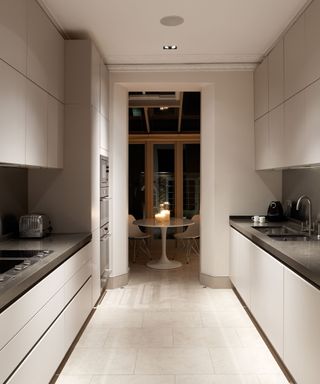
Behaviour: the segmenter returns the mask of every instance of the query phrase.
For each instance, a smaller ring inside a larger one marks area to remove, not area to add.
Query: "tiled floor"
[[[148,269],[141,262],[131,266],[131,277],[129,285],[123,288],[108,291],[103,301],[99,306],[66,364],[56,383],[61,384],[222,384],[283,384],[288,383],[283,374],[232,290],[215,290],[202,287],[198,281],[198,260],[194,256],[191,263],[179,269],[168,271],[156,271]]]

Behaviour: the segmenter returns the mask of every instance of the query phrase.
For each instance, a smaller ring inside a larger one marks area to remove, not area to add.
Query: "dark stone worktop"
[[[28,249],[39,250],[51,250],[54,252],[22,271],[11,280],[2,285],[0,282],[0,312],[1,312],[31,288],[85,245],[91,241],[91,234],[85,233],[76,234],[51,234],[50,236],[40,239],[10,239],[0,242],[0,250],[24,250]]]
[[[315,239],[311,241],[281,241],[275,240],[260,232],[251,226],[283,225],[292,226],[294,227],[295,223],[287,222],[254,224],[249,217],[230,216],[230,226],[235,229],[261,248],[267,252],[292,270],[314,286],[320,290],[320,241]]]

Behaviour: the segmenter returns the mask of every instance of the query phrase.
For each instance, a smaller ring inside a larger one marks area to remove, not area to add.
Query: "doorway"
[[[201,95],[199,92],[172,92],[130,92],[128,117],[129,121],[129,148],[128,152],[129,188],[128,195],[129,211],[136,219],[153,218],[159,210],[160,204],[168,201],[171,217],[184,218],[190,219],[200,212],[200,104]],[[160,230],[152,230],[153,242],[160,237]],[[168,238],[172,239],[177,230],[172,228],[168,233]]]

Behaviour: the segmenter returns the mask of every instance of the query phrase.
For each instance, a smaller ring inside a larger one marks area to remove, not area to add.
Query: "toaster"
[[[19,237],[26,238],[41,238],[49,234],[52,230],[51,224],[49,219],[46,215],[42,214],[28,214],[20,217],[19,222]]]

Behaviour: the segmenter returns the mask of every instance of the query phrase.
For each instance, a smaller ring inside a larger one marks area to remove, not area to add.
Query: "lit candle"
[[[160,213],[156,214],[155,215],[155,222],[158,223],[162,223],[163,221],[164,216],[163,215],[162,210]]]
[[[170,222],[170,210],[165,209],[161,211],[163,215],[163,222]]]

